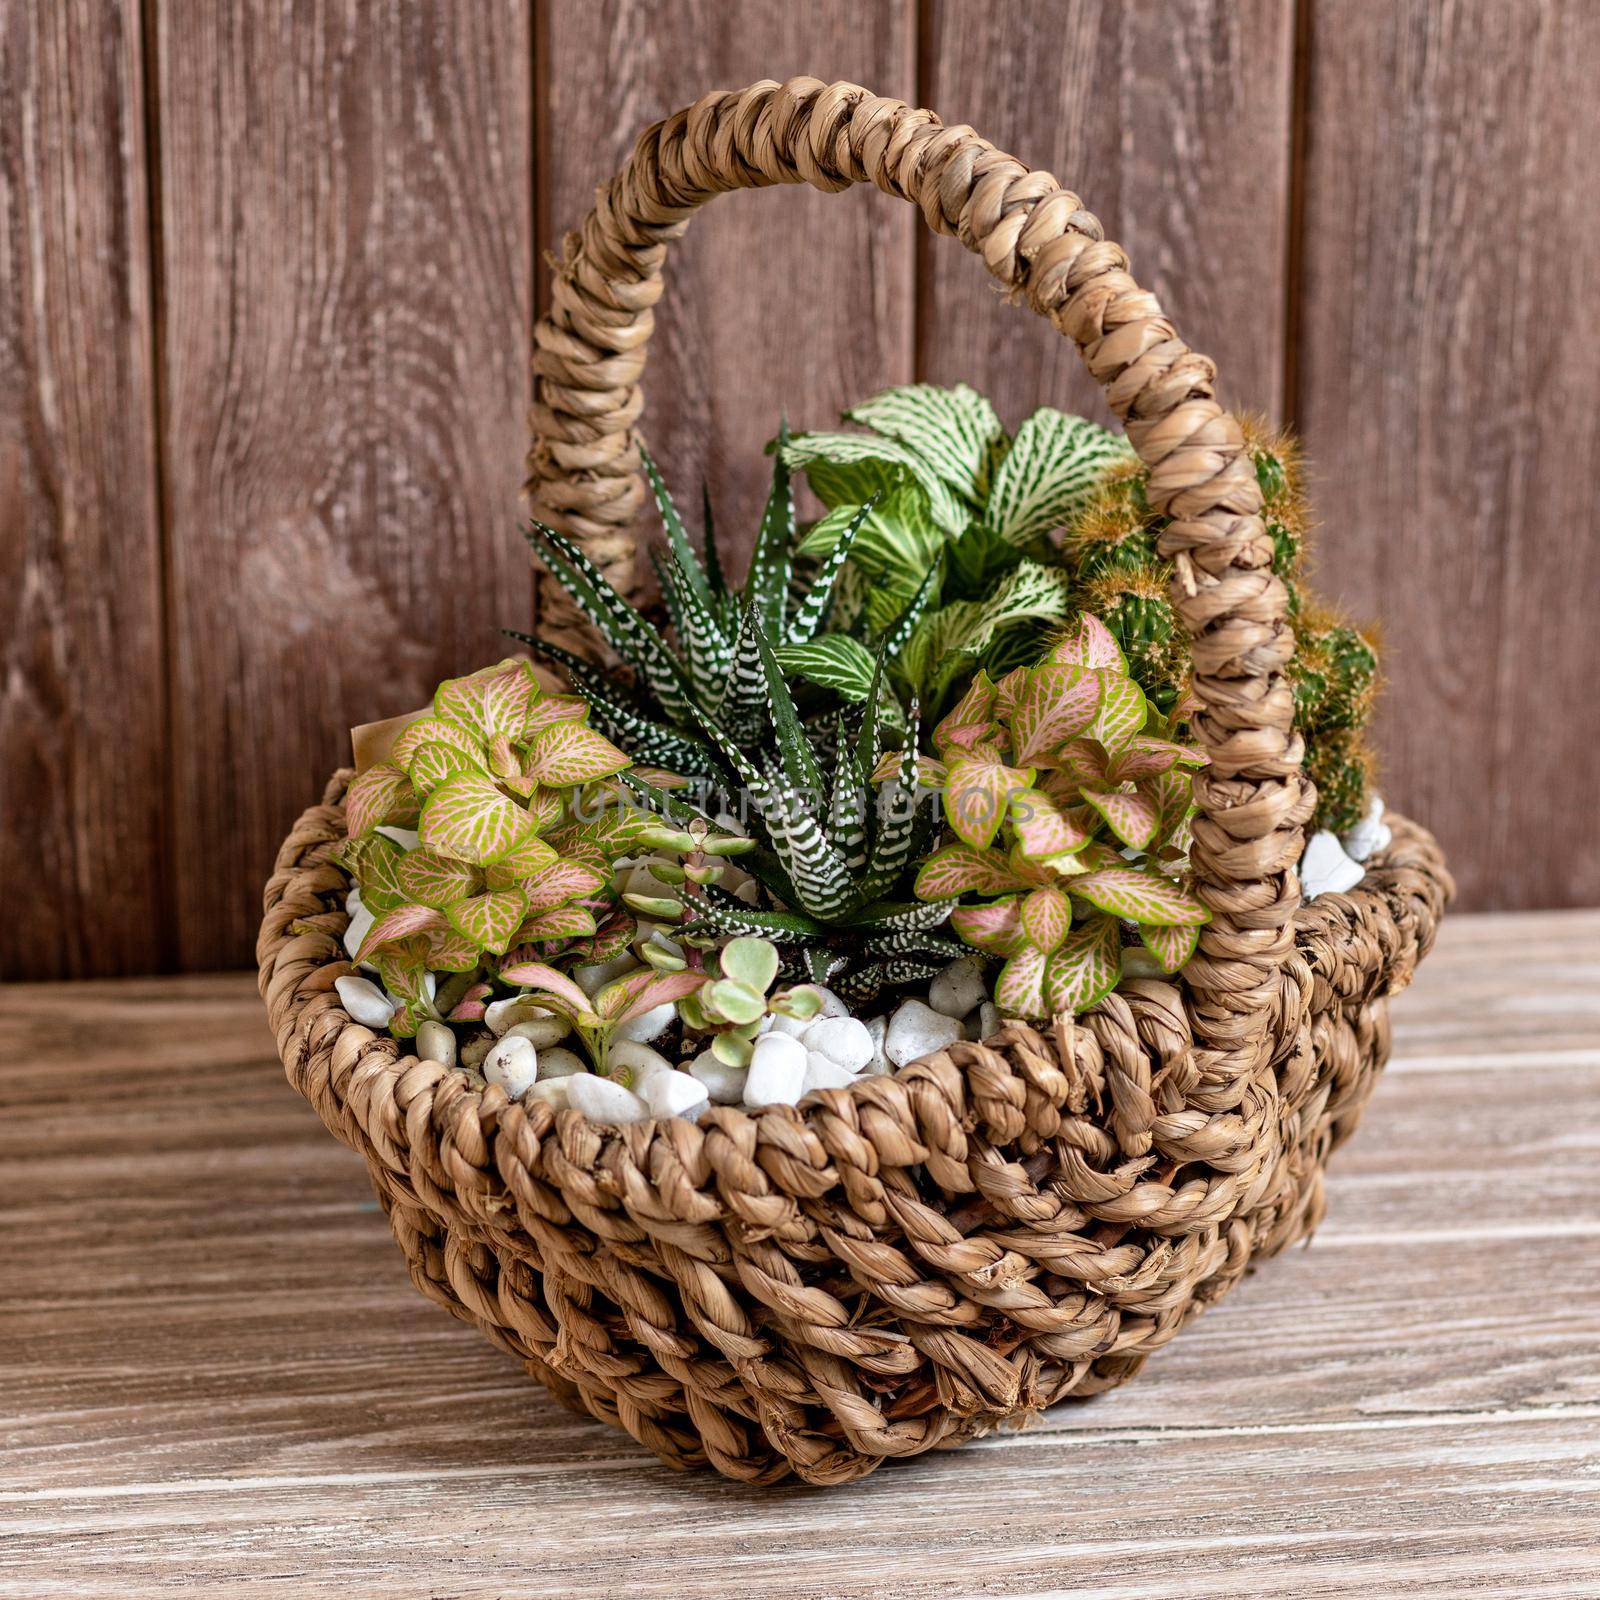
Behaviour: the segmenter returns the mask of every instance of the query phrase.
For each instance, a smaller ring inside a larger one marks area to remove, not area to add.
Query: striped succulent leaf
[[[913,931],[904,931],[867,939],[861,953],[870,958],[907,957],[944,963],[972,955],[970,948],[958,941]]]
[[[820,796],[824,787],[823,776],[814,750],[799,717],[771,643],[757,619],[753,619],[753,628],[756,647],[761,661],[767,708],[784,775],[789,787]]]
[[[531,523],[527,538],[560,578],[593,625],[602,633],[614,650],[638,670],[666,714],[676,721],[687,721],[688,711],[683,669],[671,651],[574,543],[544,524]]]
[[[811,582],[803,600],[783,627],[772,636],[781,642],[796,645],[804,644],[812,639],[827,612],[836,579],[853,547],[860,529],[875,504],[875,497],[861,507],[846,526],[832,552],[826,558]]]
[[[837,752],[828,822],[829,839],[851,873],[860,875],[868,860],[869,796],[866,775],[860,768],[854,747],[845,736],[844,718],[842,712],[836,719],[837,733],[836,740]]]
[[[639,450],[642,465],[666,533],[672,561],[680,571],[683,583],[706,614],[715,615],[717,603],[712,588],[691,546],[681,518],[654,462],[647,449],[641,443]]]
[[[952,908],[950,901],[932,902],[911,901],[890,903],[882,902],[869,905],[843,920],[843,927],[863,928],[874,933],[921,931],[944,925]]]
[[[761,520],[745,586],[744,603],[756,610],[758,619],[773,637],[782,637],[787,613],[789,588],[796,537],[796,520],[788,454],[790,437],[786,421],[780,425],[775,452],[772,485]]]
[[[702,741],[649,717],[614,694],[612,681],[596,667],[560,647],[549,644],[536,636],[513,630],[504,630],[509,636],[526,644],[535,656],[561,668],[590,706],[592,720],[606,736],[631,753],[637,761],[659,766],[688,777],[712,777],[715,769],[711,754]]]
[[[675,625],[681,646],[686,656],[687,675],[697,697],[705,702],[719,698],[732,665],[733,643],[726,635],[710,604],[692,585],[680,559],[674,554],[663,587],[663,597],[671,592],[677,615]]]
[[[854,1006],[869,1002],[885,989],[898,985],[924,982],[937,975],[944,963],[902,956],[875,961],[851,971],[831,981],[834,992],[847,1003]]]

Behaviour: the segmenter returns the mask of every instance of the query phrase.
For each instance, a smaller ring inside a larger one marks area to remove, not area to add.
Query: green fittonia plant
[[[1092,496],[1107,472],[1133,459],[1125,439],[1083,419],[1041,407],[1008,436],[988,400],[962,384],[951,388],[922,384],[887,390],[844,414],[865,431],[801,434],[777,447],[790,465],[801,470],[828,512],[804,535],[801,552],[828,560],[851,529],[848,566],[840,582],[840,624],[875,638],[884,635],[914,595],[926,604],[894,656],[896,684],[937,714],[959,682],[981,665],[993,675],[1036,658],[1045,631],[1074,612],[1069,576],[1058,564],[1050,536]]]
[[[1121,439],[1083,420],[1044,408],[1034,413],[1008,441],[989,403],[968,388],[916,385],[886,391],[844,415],[867,432],[798,435],[783,450],[830,510],[807,534],[801,550],[825,554],[869,493],[877,496],[836,585],[838,624],[870,632],[933,572],[946,602],[925,613],[897,663],[896,681],[937,709],[977,663],[993,677],[1036,654],[1042,627],[1082,610],[1103,618],[1147,697],[1165,712],[1179,703],[1188,682],[1187,638],[1168,598],[1173,567],[1159,548],[1166,521],[1152,512],[1145,493],[1147,471]],[[1306,767],[1320,794],[1314,826],[1345,832],[1364,814],[1372,764],[1364,734],[1377,690],[1377,653],[1374,639],[1315,601],[1306,589],[1304,556],[1309,520],[1297,448],[1287,436],[1247,417],[1244,428],[1274,549],[1273,570],[1286,586],[1298,650],[1288,670],[1306,750]]]
[[[923,862],[915,885],[919,897],[952,906],[949,925],[974,948],[1005,960],[993,988],[1001,1009],[1024,1018],[1085,1011],[1109,993],[1121,977],[1124,931],[1136,932],[1157,968],[1172,972],[1188,961],[1209,911],[1185,886],[1189,822],[1194,810],[1191,774],[1206,758],[1173,738],[1171,722],[1149,704],[1107,628],[1087,614],[1065,633],[1040,665],[1014,669],[995,683],[981,669],[934,734],[935,757],[921,759],[922,782],[943,794],[945,820],[954,839]]]

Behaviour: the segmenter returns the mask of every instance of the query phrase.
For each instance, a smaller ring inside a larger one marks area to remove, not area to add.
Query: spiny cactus
[[[1305,587],[1303,565],[1308,519],[1298,448],[1288,436],[1248,417],[1242,426],[1264,499],[1264,515],[1274,548],[1273,570],[1287,587],[1289,616],[1297,632],[1297,654],[1287,673],[1296,695],[1297,721],[1307,745],[1306,767],[1320,790],[1315,826],[1341,832],[1353,827],[1363,813],[1371,760],[1361,738],[1377,690],[1377,652],[1372,639],[1310,596]],[[1101,617],[1123,650],[1133,675],[1153,703],[1167,712],[1181,702],[1188,683],[1189,659],[1181,625],[1168,599],[1171,567],[1157,549],[1165,519],[1151,514],[1145,492],[1146,472],[1137,462],[1115,466],[1062,531],[1062,556],[1072,576],[1074,600],[1084,609]]]

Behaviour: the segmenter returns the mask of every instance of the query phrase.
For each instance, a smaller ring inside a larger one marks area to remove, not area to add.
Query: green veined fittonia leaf
[[[552,787],[566,787],[612,775],[629,765],[629,757],[598,732],[585,724],[567,721],[553,724],[539,730],[530,738],[525,773],[540,784]]]
[[[1024,548],[1067,520],[1095,489],[1108,467],[1130,458],[1130,448],[1124,439],[1089,421],[1041,407],[1020,426],[1011,447],[995,469],[986,514],[987,523],[1007,542]]]
[[[926,383],[887,389],[846,413],[847,418],[901,443],[921,455],[949,485],[968,498],[981,503],[987,490],[991,462],[1005,433],[989,400],[963,383],[947,388]]]
[[[346,793],[345,805],[348,834],[353,839],[358,839],[381,824],[404,825],[416,819],[416,801],[406,774],[397,766],[385,763],[373,766],[357,776]]]

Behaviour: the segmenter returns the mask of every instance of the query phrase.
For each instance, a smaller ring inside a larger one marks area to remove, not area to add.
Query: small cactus
[[[1320,792],[1314,826],[1338,831],[1353,825],[1363,812],[1372,761],[1362,737],[1377,691],[1377,649],[1373,638],[1321,604],[1306,590],[1303,564],[1309,523],[1299,451],[1292,438],[1248,417],[1241,424],[1264,500],[1263,514],[1274,548],[1273,569],[1287,587],[1289,617],[1297,632],[1297,653],[1287,672],[1295,693],[1297,721],[1306,743],[1306,768]],[[1156,548],[1165,520],[1149,512],[1143,467],[1133,462],[1116,464],[1062,532],[1062,556],[1073,576],[1075,602],[1085,611],[1102,617],[1124,652],[1132,674],[1150,700],[1166,713],[1181,702],[1188,682],[1188,649],[1168,596],[1172,568]]]

